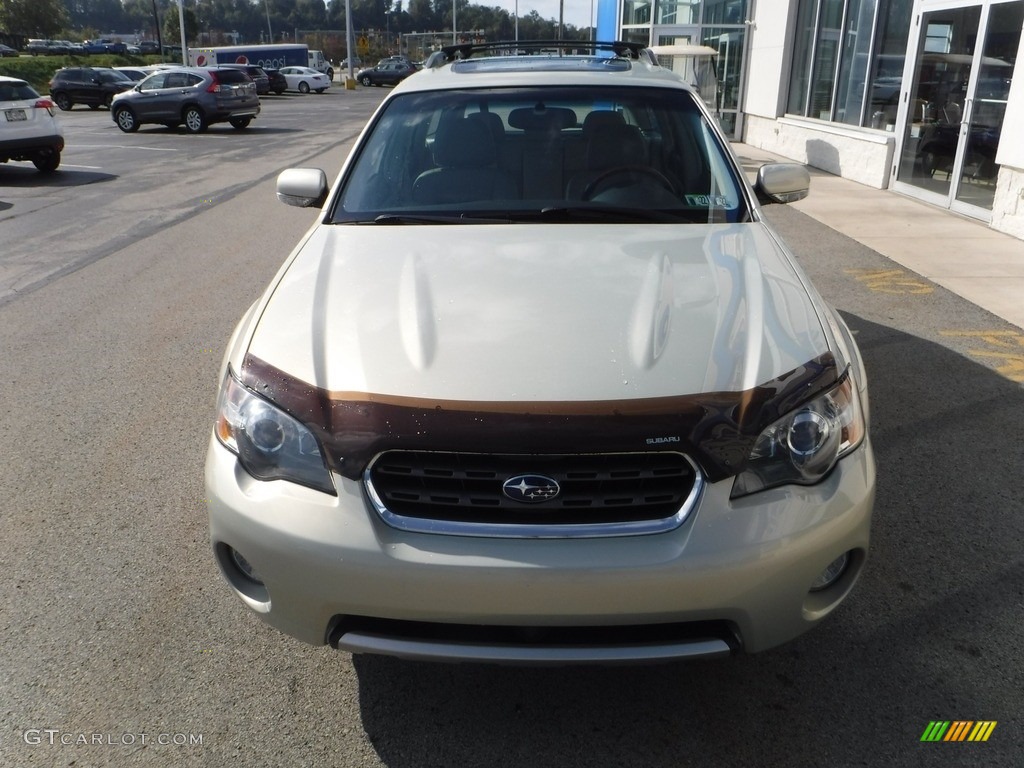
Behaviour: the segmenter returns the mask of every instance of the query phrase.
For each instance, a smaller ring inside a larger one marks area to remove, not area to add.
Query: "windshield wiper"
[[[631,221],[666,223],[677,223],[691,220],[677,213],[654,209],[643,209],[601,205],[603,206],[552,206],[541,209],[538,214],[533,214],[536,220],[548,222],[566,222],[579,221],[590,222],[606,220],[610,222],[616,222],[625,219]]]
[[[453,215],[431,215],[417,214],[413,215],[397,214],[381,214],[370,220],[364,220],[352,223],[365,224],[394,225],[413,224],[504,224],[511,223],[508,217],[497,218],[463,214]]]

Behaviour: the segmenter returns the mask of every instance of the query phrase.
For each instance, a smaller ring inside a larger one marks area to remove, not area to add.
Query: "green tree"
[[[180,45],[180,36],[179,12],[177,4],[171,4],[164,13],[163,22],[163,40],[165,45]],[[186,40],[186,46],[195,42],[198,33],[199,25],[194,9],[186,7],[183,14]]]
[[[0,29],[11,34],[19,34],[31,37],[47,38],[56,36],[68,24],[68,16],[64,3],[60,0],[0,0]]]

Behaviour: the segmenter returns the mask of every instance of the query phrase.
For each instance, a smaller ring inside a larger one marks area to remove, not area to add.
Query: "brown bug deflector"
[[[246,355],[239,380],[252,391],[271,400],[305,425],[322,441],[331,469],[351,479],[358,479],[370,460],[381,451],[393,449],[516,454],[635,452],[677,450],[691,455],[712,483],[740,472],[758,435],[773,421],[833,386],[840,379],[835,360],[829,352],[788,373],[748,390],[629,400],[534,402],[475,402],[436,400],[354,392],[330,392],[298,379],[251,355]]]

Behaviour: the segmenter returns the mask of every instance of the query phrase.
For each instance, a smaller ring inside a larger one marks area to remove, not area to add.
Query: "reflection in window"
[[[690,25],[699,23],[701,0],[665,0],[665,2],[659,2],[657,12],[657,23],[667,25]]]
[[[651,0],[624,0],[623,5],[623,13],[622,24],[625,25],[651,24],[651,16],[652,4]]]
[[[892,129],[901,85],[904,56],[913,0],[801,0],[798,11],[793,66],[789,88],[788,113],[860,126]]]
[[[705,0],[703,24],[743,24],[746,18],[746,0]]]

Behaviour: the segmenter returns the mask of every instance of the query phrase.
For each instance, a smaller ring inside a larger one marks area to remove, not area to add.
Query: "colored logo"
[[[953,742],[969,741],[974,742],[988,741],[997,724],[997,721],[930,721],[919,741],[926,742],[936,742],[940,741]]]
[[[554,479],[539,475],[518,475],[506,480],[501,488],[506,497],[522,503],[540,503],[554,498],[560,493],[560,487]]]
[[[205,66],[206,58],[204,55],[201,54],[196,57],[196,65],[200,67]]]

